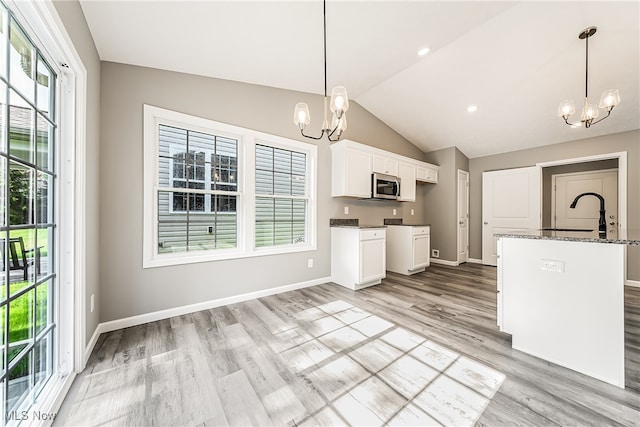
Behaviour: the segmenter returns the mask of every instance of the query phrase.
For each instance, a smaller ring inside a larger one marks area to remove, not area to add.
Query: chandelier
[[[323,107],[324,118],[320,135],[316,137],[304,133],[305,128],[310,124],[310,116],[308,106],[305,102],[296,103],[294,111],[294,122],[298,127],[304,137],[319,140],[326,134],[329,141],[334,142],[339,140],[343,132],[347,129],[346,112],[349,107],[348,97],[346,89],[342,86],[337,86],[332,90],[329,108],[333,115],[330,127],[327,118],[327,106],[328,102],[327,91],[327,72],[326,49],[326,1],[323,0],[323,36],[324,58],[324,109]]]
[[[558,110],[558,116],[564,119],[565,123],[574,127],[578,127],[584,124],[585,128],[589,128],[590,126],[603,120],[609,116],[614,107],[620,103],[620,97],[617,89],[611,89],[607,90],[602,93],[598,107],[594,104],[590,104],[588,98],[588,40],[597,32],[597,27],[593,26],[585,29],[578,35],[579,39],[584,39],[586,48],[585,73],[585,98],[581,116],[580,123],[571,123],[567,120],[575,111],[575,106],[573,100],[566,100],[561,103]],[[607,114],[598,120],[594,120],[599,116],[599,108],[605,110]]]

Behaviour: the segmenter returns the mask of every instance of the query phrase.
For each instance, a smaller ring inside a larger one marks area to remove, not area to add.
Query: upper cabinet
[[[399,176],[399,164],[398,160],[393,158],[378,154],[373,154],[373,172],[377,173],[381,173],[394,176]]]
[[[341,144],[340,142],[332,145],[332,197],[346,196],[350,197],[367,198],[371,196],[371,186],[372,164],[373,155],[357,146],[352,146],[348,144]]]
[[[398,175],[400,179],[400,195],[398,199],[400,201],[407,201],[414,202],[416,198],[416,166],[414,163],[400,162],[399,165],[399,173]]]
[[[399,201],[415,201],[416,195],[416,181],[420,181],[432,183],[437,183],[439,166],[423,162],[348,140],[343,140],[331,145],[332,155],[332,197],[346,197],[369,198],[371,194],[371,174],[375,172],[399,177],[401,180]]]
[[[434,183],[438,182],[438,168],[432,168],[424,166],[417,166],[416,171],[416,179],[419,181]]]

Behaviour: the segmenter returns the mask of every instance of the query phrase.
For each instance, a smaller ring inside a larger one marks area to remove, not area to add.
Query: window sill
[[[257,248],[250,252],[244,252],[239,250],[220,252],[205,251],[199,252],[158,254],[148,259],[145,257],[143,264],[143,269],[152,268],[199,263],[220,261],[249,258],[264,256],[277,255],[313,251],[317,249],[316,244],[310,245],[287,245],[264,248]]]

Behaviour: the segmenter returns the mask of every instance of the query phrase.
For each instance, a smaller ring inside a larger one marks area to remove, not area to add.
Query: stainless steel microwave
[[[371,197],[374,199],[385,199],[396,200],[400,195],[400,178],[394,176],[378,173],[372,173],[372,184]]]

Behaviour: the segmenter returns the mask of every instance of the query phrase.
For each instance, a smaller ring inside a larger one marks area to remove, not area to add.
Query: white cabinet
[[[433,168],[424,166],[418,165],[416,169],[416,179],[423,182],[438,183],[438,169]]]
[[[400,197],[397,199],[400,201],[406,201],[415,202],[416,198],[416,168],[415,164],[402,162],[399,165],[399,176],[401,180],[400,187]]]
[[[423,162],[348,140],[342,140],[331,145],[332,159],[332,197],[344,197],[367,198],[371,197],[371,176],[373,172],[401,177],[401,193],[399,201],[416,201],[416,180],[432,183],[438,183],[438,166]]]
[[[362,198],[366,198],[371,197],[372,154],[349,146],[345,144],[339,146],[335,143],[332,147],[332,197],[346,196]]]
[[[394,176],[398,176],[398,160],[383,155],[375,154],[373,157],[373,172],[377,173],[381,173]]]
[[[331,267],[332,281],[342,286],[355,290],[374,285],[379,284],[386,275],[386,251],[385,242],[386,232],[385,228],[367,228],[363,229],[355,227],[331,227]]]
[[[386,245],[387,253],[387,270],[395,272],[400,274],[409,275],[424,271],[426,267],[430,265],[429,253],[430,253],[430,226],[419,226],[391,225],[387,227]]]

